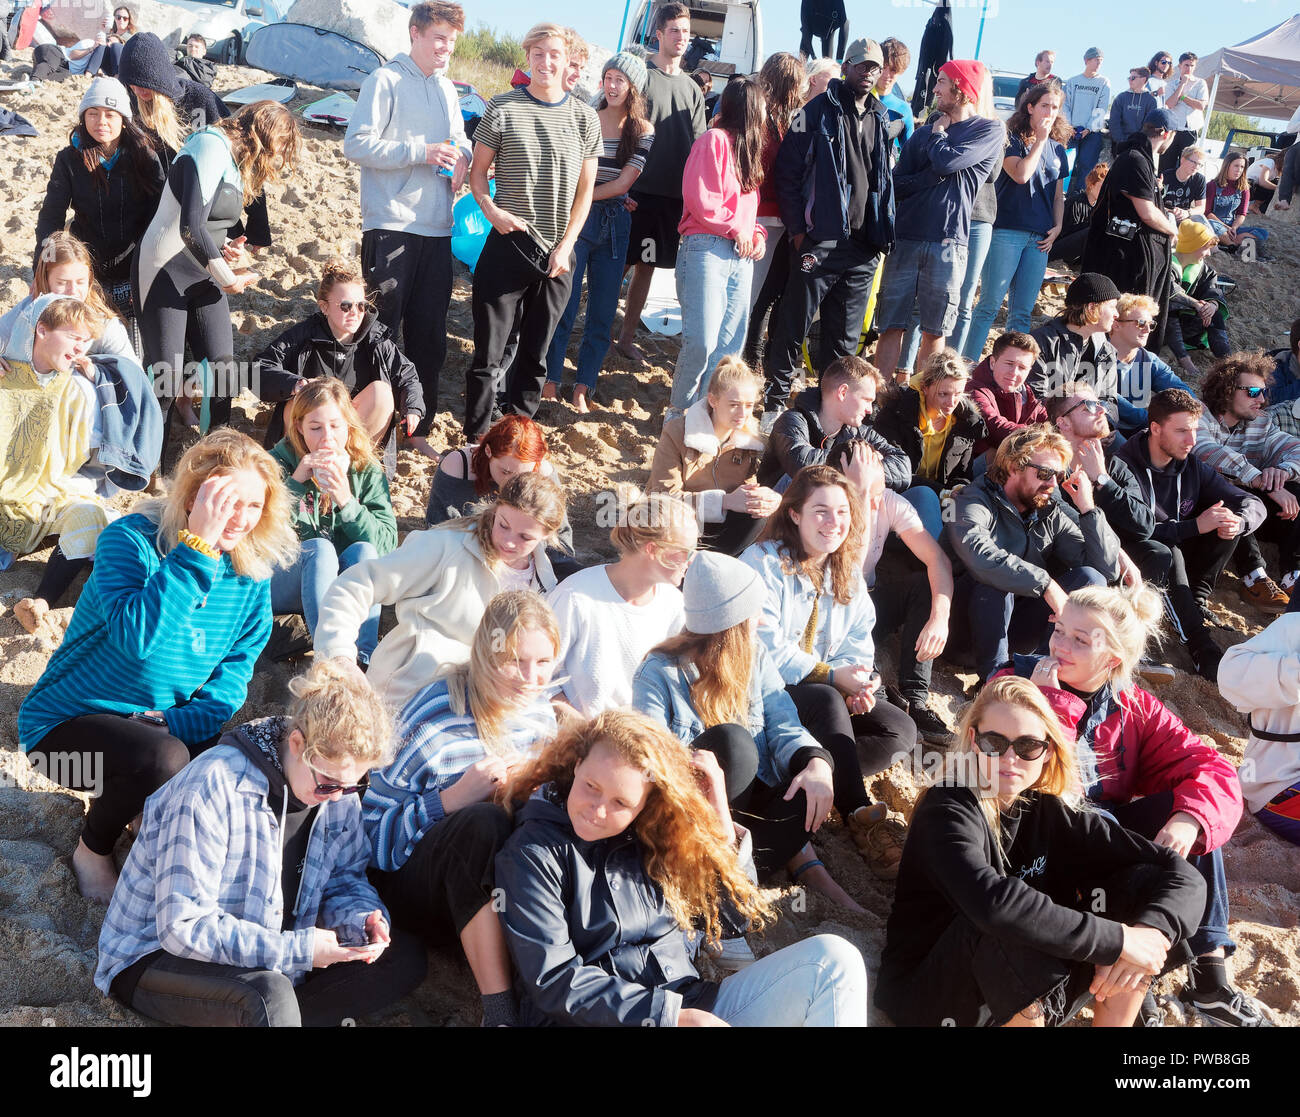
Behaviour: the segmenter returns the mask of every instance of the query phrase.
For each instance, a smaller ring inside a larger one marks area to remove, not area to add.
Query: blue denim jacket
[[[750,702],[747,723],[744,727],[752,735],[758,750],[758,778],[769,787],[778,787],[792,779],[815,754],[833,766],[833,760],[800,723],[797,711],[766,648],[756,640],[754,666],[750,678]],[[633,707],[665,725],[676,736],[688,745],[706,730],[703,720],[693,704],[689,690],[700,675],[694,664],[679,661],[654,651],[644,658],[633,679]],[[805,749],[812,753],[800,756]]]

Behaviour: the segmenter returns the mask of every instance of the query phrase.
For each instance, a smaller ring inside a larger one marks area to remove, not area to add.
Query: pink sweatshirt
[[[742,235],[752,238],[766,238],[766,230],[757,222],[758,194],[757,190],[742,193],[736,173],[729,137],[721,129],[708,129],[693,145],[683,172],[683,215],[678,227],[679,234],[700,234],[726,237],[733,240]]]

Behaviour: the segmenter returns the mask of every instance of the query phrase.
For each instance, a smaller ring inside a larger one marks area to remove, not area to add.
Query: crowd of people
[[[0,569],[59,537],[39,586],[14,612],[34,632],[89,566],[67,633],[18,711],[19,742],[36,763],[90,748],[103,767],[71,864],[83,895],[107,904],[95,983],[116,1001],[170,1024],[332,1024],[391,1005],[425,977],[424,943],[463,949],[487,1024],[865,1025],[869,992],[862,954],[843,938],[823,934],[756,959],[745,934],[775,921],[786,881],[855,912],[865,899],[834,879],[816,847],[834,814],[874,875],[897,885],[874,1002],[898,1024],[1063,1025],[1089,1000],[1098,1027],[1160,1022],[1151,979],[1186,965],[1186,998],[1211,1024],[1260,1027],[1267,1015],[1232,983],[1224,847],[1246,805],[1281,839],[1300,844],[1300,671],[1291,616],[1224,654],[1208,599],[1231,561],[1245,599],[1264,611],[1300,610],[1300,318],[1282,352],[1234,351],[1211,253],[1258,243],[1244,158],[1231,153],[1208,182],[1194,137],[1207,100],[1194,55],[1157,55],[1112,102],[1096,48],[1065,84],[1042,51],[1006,126],[992,112],[988,70],[972,59],[941,65],[924,121],[893,89],[911,56],[898,39],[841,41],[836,62],[781,53],[724,83],[712,107],[682,63],[692,33],[685,4],[658,5],[652,54],[623,50],[605,61],[593,108],[573,94],[588,49],[573,30],[541,22],[523,38],[527,79],[490,101],[469,140],[447,72],[465,16],[459,4],[434,0],[411,9],[410,49],[366,78],[342,149],[360,169],[361,251],[325,262],[314,302],[259,355],[257,388],[272,411],[263,446],[227,425],[237,390],[230,300],[259,282],[249,254],[272,242],[263,189],[294,172],[299,130],[282,105],[179,114],[191,93],[142,31],[87,88],[40,213],[31,295],[0,319],[0,428],[14,432],[0,472]],[[637,324],[655,268],[674,270],[684,327],[659,441],[641,487],[619,487],[602,524],[617,560],[592,566],[574,551],[569,492],[546,444],[573,338],[576,412],[595,409],[609,352],[638,366]],[[459,448],[432,447],[452,290],[452,202],[466,186],[491,226],[472,280],[473,333]],[[1155,644],[1163,620],[1194,670],[1250,716],[1249,770],[1238,771],[1144,688],[1174,677]],[[302,615],[314,655],[281,714],[232,727],[278,615]],[[437,458],[424,527],[400,538],[389,489],[398,442]],[[902,762],[930,781],[908,824],[869,794],[868,780]],[[983,685],[955,728],[930,699],[931,671],[940,656]],[[1080,265],[1057,316],[1034,322],[1049,257],[1067,241]],[[202,432],[170,470],[163,455],[171,419]],[[162,475],[162,492],[119,516],[107,499]],[[805,24],[805,41],[846,31],[842,7]],[[1216,359],[1202,382],[1186,350],[1204,344]],[[895,671],[877,654],[898,639]]]

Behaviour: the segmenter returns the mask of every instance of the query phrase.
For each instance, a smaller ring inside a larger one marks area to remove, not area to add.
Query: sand
[[[39,636],[29,636],[12,616],[13,603],[35,589],[48,549],[18,561],[0,580],[0,1024],[143,1024],[142,1019],[100,996],[91,981],[103,908],[78,896],[68,862],[86,805],[86,798],[58,787],[31,770],[17,746],[16,712],[23,697],[42,672],[72,611],[76,588]],[[357,171],[342,156],[340,131],[308,126],[303,164],[287,184],[269,189],[274,246],[253,264],[264,278],[255,290],[233,300],[237,358],[250,359],[279,331],[309,312],[321,262],[335,251],[357,251],[360,238]],[[655,368],[639,375],[613,354],[598,386],[605,404],[586,417],[560,402],[542,412],[555,459],[567,480],[579,557],[594,562],[610,554],[606,537],[593,526],[594,513],[615,483],[644,480],[667,400],[677,341],[650,338],[643,342]],[[1297,852],[1247,817],[1224,850],[1232,909],[1231,930],[1239,945],[1233,964],[1239,986],[1260,998],[1280,1023],[1299,1024],[1300,862]],[[77,78],[24,95],[0,94],[0,101],[37,125],[39,138],[0,140],[6,171],[0,182],[0,308],[11,305],[27,292],[36,218],[52,159],[65,141],[87,79]],[[832,819],[815,842],[836,879],[869,911],[860,917],[813,896],[790,893],[786,917],[753,944],[761,954],[813,933],[838,932],[860,947],[875,975],[894,888],[869,874],[839,821]],[[1237,346],[1284,347],[1300,279],[1294,218],[1262,219],[1273,232],[1275,262],[1244,265],[1220,254],[1215,266],[1238,281],[1229,329]],[[478,999],[458,950],[433,952],[424,986],[375,1022],[473,1025],[479,1021]],[[1236,763],[1244,747],[1244,721],[1209,684],[1194,676],[1182,650],[1171,645],[1164,655],[1186,672],[1158,693],[1162,700]],[[439,449],[459,446],[465,372],[472,352],[468,273],[458,265],[440,413],[430,441]],[[428,458],[403,450],[392,494],[401,532],[420,527],[434,465]],[[260,668],[235,722],[284,710],[287,681],[302,662]],[[1241,601],[1229,573],[1215,599],[1224,647],[1257,631],[1268,619]],[[919,790],[911,776],[896,769],[870,781],[872,793],[906,818]],[[976,679],[940,665],[934,676],[935,703],[952,720]],[[235,404],[235,424],[260,438],[269,409],[246,394]],[[222,68],[215,86],[219,93],[267,79],[255,70]],[[1185,1020],[1174,996],[1182,976],[1166,978],[1158,988],[1171,1023]],[[326,94],[304,88],[295,109]],[[881,650],[890,679],[894,648]],[[1044,299],[1040,313],[1058,308]]]

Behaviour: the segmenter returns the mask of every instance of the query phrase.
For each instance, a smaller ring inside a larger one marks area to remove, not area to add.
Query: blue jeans
[[[1088,135],[1080,140],[1076,138],[1070,142],[1070,147],[1077,147],[1075,162],[1070,175],[1069,185],[1082,184],[1085,180],[1087,175],[1099,160],[1105,143],[1105,135],[1098,131],[1090,131]],[[1075,129],[1077,138],[1079,129]]]
[[[823,934],[801,941],[770,954],[723,980],[711,1012],[734,1027],[865,1027],[867,1015],[867,977],[861,953],[850,942],[835,935]]]
[[[594,203],[576,245],[572,292],[552,338],[547,355],[547,380],[559,384],[563,379],[565,356],[580,304],[584,271],[586,275],[587,301],[586,319],[577,364],[576,383],[593,389],[609,348],[629,238],[632,216],[624,207],[621,198]]]
[[[903,492],[901,496],[914,507],[918,514],[926,531],[937,541],[941,540],[943,526],[942,511],[938,492],[923,484],[918,484]]]
[[[1030,328],[1032,312],[1047,268],[1048,254],[1036,247],[1043,233],[994,227],[982,272],[980,296],[962,352],[963,357],[978,361],[995,318],[1005,296],[1010,291],[1006,329],[1027,332]]]
[[[676,410],[683,411],[704,397],[709,378],[721,358],[739,353],[743,345],[748,323],[752,262],[737,255],[734,241],[724,237],[691,233],[680,240],[676,268],[676,287],[682,314],[682,342],[674,373],[670,404]]]
[[[972,222],[969,236],[966,272],[960,289],[956,325],[945,344],[959,352],[964,352],[964,345],[971,326],[972,312],[977,288],[989,249],[994,227],[990,222]]]
[[[1237,236],[1252,236],[1262,243],[1268,239],[1270,231],[1262,227],[1244,225],[1236,230]],[[1220,237],[1231,231],[1228,225],[1223,222],[1215,215],[1209,214],[1207,219],[1213,231]]]
[[[274,614],[301,613],[313,638],[324,595],[340,572],[360,562],[377,557],[377,549],[370,542],[358,542],[347,547],[340,555],[330,540],[322,536],[302,541],[299,556],[292,567],[275,571],[271,580],[271,603]],[[357,641],[358,657],[367,663],[378,642],[380,606],[375,605],[361,626]]]

